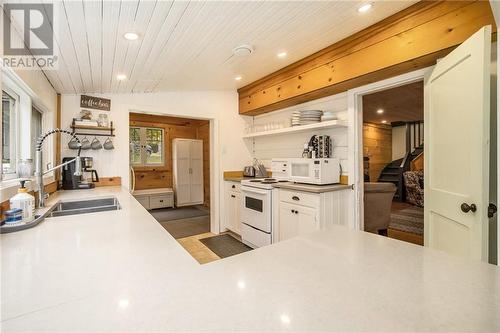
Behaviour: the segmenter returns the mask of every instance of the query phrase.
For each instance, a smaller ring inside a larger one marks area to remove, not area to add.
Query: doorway
[[[132,185],[134,197],[145,207],[164,229],[182,245],[202,264],[219,258],[212,255],[209,251],[205,252],[193,247],[193,240],[214,236],[210,231],[211,184],[210,179],[210,140],[211,126],[209,120],[196,119],[130,112],[129,119],[130,166],[132,173]]]
[[[425,68],[377,82],[348,91],[348,108],[349,122],[353,124],[348,135],[349,144],[350,159],[352,162],[349,167],[349,175],[352,175],[352,182],[355,188],[353,209],[350,218],[350,226],[355,229],[360,230],[365,230],[364,221],[365,223],[365,178],[364,125],[364,96],[370,95],[407,85],[423,81],[426,75],[432,68]],[[374,106],[374,111],[372,111],[372,118],[367,118],[378,125],[386,125],[388,134],[390,127],[391,139],[391,153],[385,155],[385,160],[382,160],[372,171],[369,180],[375,179],[378,180],[377,169],[381,172],[386,165],[392,162],[392,125],[389,118],[382,118],[383,113],[377,113],[379,107]],[[389,215],[392,208],[392,198],[389,207]],[[371,164],[375,163],[374,157]],[[423,140],[423,131],[421,137]]]
[[[424,245],[424,192],[423,188],[424,180],[424,103],[423,80],[414,82],[382,90],[362,96],[363,136],[363,176],[364,198],[364,230],[419,245]]]

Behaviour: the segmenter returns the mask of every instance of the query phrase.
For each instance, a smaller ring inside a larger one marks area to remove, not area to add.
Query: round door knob
[[[461,206],[461,208],[462,212],[467,213],[470,211],[475,212],[476,212],[477,208],[475,204],[472,204],[470,205],[466,203],[462,203]]]

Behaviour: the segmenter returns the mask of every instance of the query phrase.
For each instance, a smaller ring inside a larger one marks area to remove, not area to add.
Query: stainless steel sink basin
[[[47,217],[53,217],[73,215],[107,211],[117,210],[121,209],[120,205],[116,197],[110,197],[108,198],[104,198],[84,200],[74,201],[61,201],[54,206],[48,214]]]

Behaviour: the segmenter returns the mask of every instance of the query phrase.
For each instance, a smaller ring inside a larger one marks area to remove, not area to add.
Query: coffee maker
[[[64,166],[62,172],[62,188],[66,190],[83,189],[87,189],[94,188],[95,186],[94,182],[98,182],[99,178],[96,170],[92,169],[93,165],[93,161],[92,157],[81,157],[82,171],[83,171],[81,176],[75,176],[75,162],[70,163]],[[86,181],[84,176],[86,172],[91,172],[91,182]],[[64,163],[74,159],[74,157],[66,157],[61,161]]]

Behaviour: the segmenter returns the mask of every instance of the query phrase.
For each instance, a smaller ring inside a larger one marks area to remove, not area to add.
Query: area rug
[[[159,222],[165,230],[166,230],[176,239],[188,237],[205,233],[210,232],[210,217],[207,215],[203,216],[199,216],[185,219],[180,219],[168,221]]]
[[[200,243],[201,242],[221,258],[224,258],[235,255],[252,250],[252,248],[242,243],[242,242],[227,234],[221,235],[200,239]]]
[[[151,215],[153,215],[157,221],[161,222],[175,220],[190,218],[194,217],[205,216],[209,215],[209,211],[201,207],[195,207],[187,207],[173,208],[159,209],[150,211]]]
[[[424,213],[423,208],[415,206],[413,207],[407,208],[391,214],[391,221],[389,225],[389,228],[401,231],[422,235],[424,231]]]

